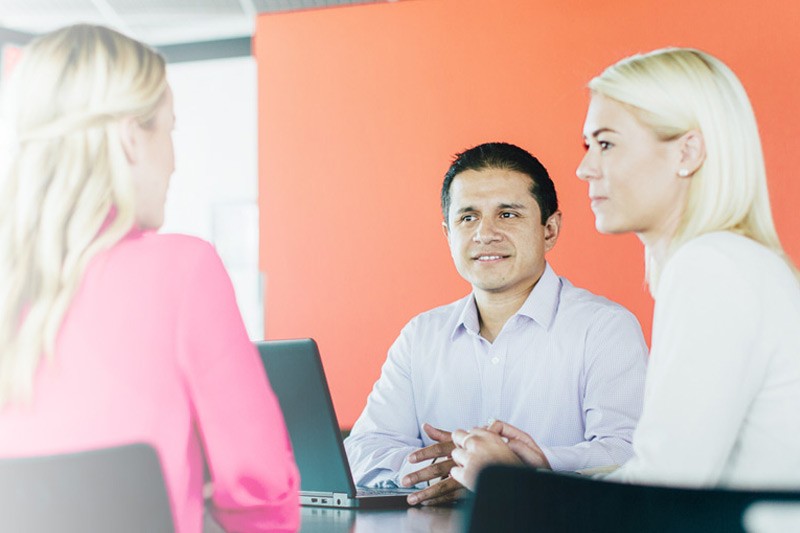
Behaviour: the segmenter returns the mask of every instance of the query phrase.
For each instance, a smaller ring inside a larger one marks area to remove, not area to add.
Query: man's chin
[[[472,285],[474,290],[479,290],[482,292],[490,294],[501,294],[505,292],[509,289],[508,285],[501,283],[483,283],[479,284],[473,283]]]

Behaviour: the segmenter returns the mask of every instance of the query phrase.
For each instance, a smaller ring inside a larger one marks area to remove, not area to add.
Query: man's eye
[[[475,215],[463,215],[460,220],[463,222],[470,222],[476,220],[476,219]]]
[[[501,218],[513,218],[517,217],[517,214],[512,212],[504,212],[502,213],[501,214]]]

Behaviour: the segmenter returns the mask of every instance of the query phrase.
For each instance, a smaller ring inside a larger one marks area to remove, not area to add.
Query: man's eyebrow
[[[516,203],[502,203],[497,206],[501,209],[517,209],[519,210],[526,209],[526,206],[524,204]]]
[[[501,203],[497,205],[497,209],[510,209],[523,210],[527,209],[527,205],[520,203]],[[462,214],[479,210],[473,206],[469,205],[463,207],[456,210],[456,214]]]

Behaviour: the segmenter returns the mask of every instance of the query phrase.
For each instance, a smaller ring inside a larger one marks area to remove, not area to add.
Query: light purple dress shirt
[[[520,310],[508,320],[493,344],[480,336],[478,314],[473,295],[419,315],[408,323],[390,349],[380,377],[368,399],[367,405],[344,444],[357,485],[400,485],[401,477],[426,465],[408,463],[408,454],[433,442],[422,430],[423,422],[448,431],[486,425],[491,418],[511,423],[530,434],[540,445],[553,470],[572,470],[625,463],[632,455],[631,440],[641,410],[647,351],[638,320],[624,307],[572,285],[567,279],[559,278],[549,265]]]

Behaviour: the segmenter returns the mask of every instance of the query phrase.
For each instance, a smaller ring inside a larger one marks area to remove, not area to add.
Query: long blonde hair
[[[706,153],[705,161],[693,176],[679,226],[671,241],[668,255],[690,239],[713,231],[732,231],[750,238],[771,249],[786,260],[797,276],[797,270],[783,250],[775,229],[770,207],[762,149],[755,116],[744,88],[734,73],[718,59],[699,50],[684,48],[667,48],[628,57],[611,66],[589,83],[590,90],[627,105],[662,140],[674,139],[693,129],[700,130],[704,140]],[[645,257],[648,281],[652,287],[657,283],[659,268],[647,249]]]
[[[129,166],[119,138],[121,118],[133,117],[143,125],[150,124],[167,86],[164,59],[150,48],[113,30],[99,26],[77,25],[51,32],[32,41],[25,49],[5,92],[5,118],[11,127],[13,146],[0,186],[0,198],[6,203],[0,211],[0,406],[31,397],[34,376],[43,356],[52,356],[60,326],[90,258],[119,241],[134,225],[134,199]]]

